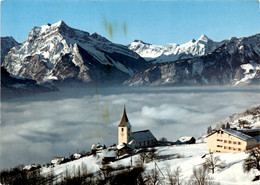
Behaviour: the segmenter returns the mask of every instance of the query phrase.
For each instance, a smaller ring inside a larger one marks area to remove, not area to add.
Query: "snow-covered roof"
[[[51,159],[51,163],[54,164],[58,164],[56,163],[60,162],[64,160],[64,157],[54,157],[52,161]]]
[[[242,129],[237,131],[241,132],[245,134],[258,133],[259,136],[260,134],[260,129],[244,129],[242,130]]]
[[[184,142],[185,142],[189,141],[193,138],[189,136],[183,136],[179,138],[179,141]]]
[[[81,157],[81,154],[75,153],[74,155],[73,153],[73,158],[77,159]]]
[[[223,129],[224,132],[228,133],[237,137],[241,139],[247,141],[255,139],[254,138],[243,133],[241,131],[229,129]]]
[[[119,123],[118,127],[126,127],[124,126],[130,127],[131,125],[128,119],[125,108],[124,106],[124,110],[122,118],[120,124]]]
[[[156,139],[150,131],[151,130],[141,130],[143,131],[132,132],[132,136],[131,136],[130,140],[134,139],[136,142],[140,142],[153,140],[155,139],[156,141]]]
[[[119,150],[125,147],[133,149],[135,149],[132,145],[124,143],[121,143],[117,145],[117,149]]]
[[[103,150],[102,155],[103,153],[103,157],[117,157],[117,152],[112,150],[111,151],[105,150]]]

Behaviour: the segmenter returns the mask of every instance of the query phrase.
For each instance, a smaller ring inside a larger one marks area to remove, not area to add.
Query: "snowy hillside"
[[[210,39],[205,35],[204,34],[197,40],[192,40],[187,43],[180,45],[174,43],[168,44],[165,46],[159,46],[146,43],[143,42],[139,40],[136,40],[129,45],[128,47],[133,51],[134,51],[142,57],[146,59],[147,61],[151,61],[153,64],[158,63],[174,61],[201,56],[212,52],[217,48],[222,45],[225,41],[217,42],[215,42]]]
[[[240,113],[237,113],[233,114],[227,118],[218,123],[222,124],[226,124],[228,122],[232,128],[233,127],[238,128],[243,126],[244,125],[240,125],[244,123],[245,125],[253,128],[260,128],[260,106],[259,106],[252,108]]]
[[[18,47],[9,52],[2,65],[12,74],[18,76],[33,79],[39,82],[43,82],[55,80],[64,81],[98,82],[109,81],[122,81],[138,71],[148,67],[147,62],[134,52],[130,50],[125,46],[113,43],[96,33],[90,34],[87,32],[75,29],[68,26],[62,20],[54,24],[47,24],[40,27],[35,27],[29,32],[27,40]]]
[[[195,144],[191,145],[184,145],[174,146],[156,147],[158,156],[156,160],[146,163],[145,164],[145,174],[150,174],[155,167],[155,161],[157,166],[157,170],[160,169],[162,173],[159,173],[161,182],[167,182],[167,168],[173,171],[179,166],[181,170],[181,174],[180,174],[182,181],[188,181],[192,175],[193,167],[199,167],[204,162],[208,155],[204,158],[201,157],[208,153],[208,151],[206,148],[206,144]],[[243,153],[234,154],[230,153],[228,154],[217,154],[220,158],[220,159],[226,163],[225,168],[217,170],[214,174],[208,174],[213,178],[215,182],[218,182],[224,185],[240,185],[259,184],[259,182],[252,182],[255,175],[253,170],[248,174],[243,172],[242,165],[243,159],[247,158],[247,154]],[[93,155],[81,158],[77,160],[63,164],[57,165],[53,167],[42,167],[41,173],[46,175],[47,174],[54,173],[54,176],[58,176],[57,182],[66,177],[66,174],[72,176],[78,173],[79,169],[83,172],[86,168],[88,172],[98,173],[102,167],[101,161],[102,157],[102,153],[94,157]],[[131,156],[126,156],[110,164],[111,168],[126,167],[131,165]],[[132,158],[132,164],[135,165],[137,164],[141,154],[135,154]]]

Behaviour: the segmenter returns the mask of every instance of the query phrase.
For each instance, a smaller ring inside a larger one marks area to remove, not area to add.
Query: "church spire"
[[[122,127],[129,126],[130,125],[126,112],[125,106],[124,104],[124,109],[122,118],[120,124],[117,126]]]

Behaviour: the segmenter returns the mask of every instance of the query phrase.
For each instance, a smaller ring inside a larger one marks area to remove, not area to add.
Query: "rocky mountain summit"
[[[88,83],[102,83],[106,82],[121,83],[135,73],[148,67],[148,63],[136,53],[130,50],[125,46],[113,43],[96,33],[90,34],[87,32],[75,29],[68,26],[62,20],[54,24],[47,24],[40,27],[34,27],[30,32],[26,41],[19,46],[12,49],[6,56],[5,61],[1,64],[12,74],[21,77],[32,79],[38,82],[45,82],[52,81],[67,82],[76,81]]]
[[[153,63],[153,64],[166,62],[170,62],[185,59],[192,58],[205,55],[212,52],[220,46],[225,42],[225,40],[220,42],[215,42],[207,37],[207,36],[203,34],[197,41],[193,39],[187,43],[181,45],[173,43],[165,45],[166,46],[160,46],[149,44],[139,40],[136,40],[129,45],[128,48],[133,51],[140,55],[140,56]]]
[[[136,74],[123,83],[126,85],[131,86],[150,85],[148,86],[161,85],[230,85],[253,84],[259,84],[260,74],[260,33],[249,37],[239,38],[233,37],[212,52],[202,56],[189,59],[180,60],[173,62],[162,63],[156,64]]]

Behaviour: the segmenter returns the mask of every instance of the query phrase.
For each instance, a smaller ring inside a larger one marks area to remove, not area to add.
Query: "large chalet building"
[[[118,144],[125,143],[129,144],[136,148],[146,147],[153,146],[157,143],[157,140],[150,131],[151,130],[144,130],[140,131],[132,132],[132,127],[129,121],[127,116],[125,106],[124,108],[123,115],[121,121],[118,126]]]
[[[222,129],[215,131],[210,134],[206,137],[207,147],[208,148],[210,153],[237,153],[252,149],[252,148],[256,147],[260,147],[260,129],[253,129],[241,130],[225,129]]]

